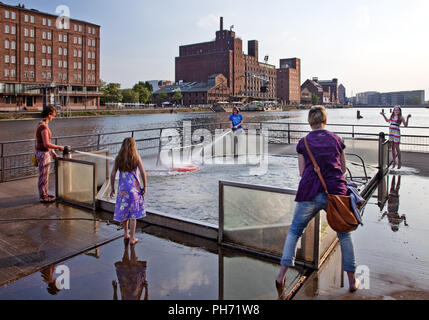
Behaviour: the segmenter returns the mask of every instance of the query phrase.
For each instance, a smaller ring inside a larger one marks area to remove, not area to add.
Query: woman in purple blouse
[[[296,198],[297,205],[295,211],[294,217],[286,240],[281,261],[281,268],[276,280],[276,287],[280,298],[284,297],[284,290],[287,268],[295,266],[295,256],[297,243],[307,225],[321,209],[326,210],[327,206],[327,195],[317,174],[314,170],[313,164],[309,156],[304,143],[304,138],[297,144],[297,151],[299,155],[299,167],[301,178]],[[324,129],[327,123],[327,113],[324,107],[318,106],[312,108],[309,113],[309,123],[312,129],[307,138],[308,145],[313,154],[320,168],[330,194],[347,195],[346,181],[344,174],[346,171],[346,163],[344,150],[345,146],[342,140],[336,134]],[[356,266],[351,233],[342,234],[338,233],[341,246],[343,266],[348,275],[351,292],[355,292],[358,288],[359,284],[355,276]]]

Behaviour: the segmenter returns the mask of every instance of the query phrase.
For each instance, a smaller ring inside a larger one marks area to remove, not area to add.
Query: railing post
[[[291,144],[291,138],[290,127],[290,123],[288,123],[288,144]]]
[[[382,133],[379,133],[379,163],[378,165],[379,169],[379,173],[381,173],[381,175],[384,175],[384,148],[385,136],[384,132],[380,132]]]
[[[2,168],[1,175],[1,182],[5,182],[5,164],[4,149],[4,145],[2,142],[1,147],[1,170]]]
[[[352,125],[352,138],[355,138],[355,127],[356,126]]]
[[[98,134],[97,139],[97,151],[100,150],[100,140],[101,136],[102,135]]]

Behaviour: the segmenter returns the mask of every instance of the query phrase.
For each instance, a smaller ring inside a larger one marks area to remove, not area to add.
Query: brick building
[[[72,19],[68,22],[61,20],[63,27],[57,28],[57,16],[32,9],[27,9],[23,5],[13,6],[0,3],[0,110],[33,109],[41,109],[43,105],[42,100],[42,93],[40,89],[31,90],[27,88],[43,85],[52,85],[48,104],[62,105],[74,108],[97,108],[100,104],[100,26],[88,22]]]
[[[338,87],[338,79],[326,80],[319,80],[315,77],[315,81],[317,81],[322,87],[324,91],[325,92],[329,93],[329,101],[323,102],[326,104],[338,104],[339,102]]]
[[[301,89],[302,100],[308,103],[309,102],[311,101],[313,95],[317,96],[319,104],[323,104],[326,99],[327,95],[323,93],[325,92],[324,91],[322,87],[317,81],[308,79],[302,84]]]
[[[231,94],[230,89],[227,84],[227,79],[221,74],[214,74],[209,77],[207,82],[180,82],[176,84],[168,85],[154,92],[152,98],[154,103],[159,105],[164,102],[159,99],[159,94],[164,91],[167,95],[166,102],[177,103],[187,106],[214,104],[223,101],[227,101]],[[182,97],[182,101],[174,101],[174,96],[177,91],[180,91]]]
[[[244,55],[242,40],[238,38],[232,28],[226,31],[223,26],[223,19],[221,16],[220,21],[220,29],[216,33],[216,37],[214,41],[181,46],[179,49],[179,55],[175,60],[175,77],[176,83],[180,81],[187,82],[206,82],[209,77],[214,74],[224,74],[231,94],[230,100],[237,101],[244,101],[250,98],[265,100],[274,100],[276,97],[276,71],[275,67],[266,63],[262,63],[258,61],[258,42],[254,40],[248,42],[248,55]],[[261,92],[261,87],[267,87],[265,92]]]
[[[277,92],[276,94],[279,101],[284,104],[299,104],[301,100],[301,63],[300,59],[296,58],[292,58],[288,59],[280,59],[280,68],[276,71],[277,81]]]

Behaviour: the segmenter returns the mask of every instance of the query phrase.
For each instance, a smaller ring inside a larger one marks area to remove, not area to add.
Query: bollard
[[[65,146],[64,149],[63,154],[63,158],[68,159],[72,158],[71,157],[72,148],[69,146]]]

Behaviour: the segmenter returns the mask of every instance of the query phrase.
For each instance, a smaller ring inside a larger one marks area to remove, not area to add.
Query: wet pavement
[[[273,283],[279,267],[276,263],[246,255],[238,251],[218,247],[215,242],[187,235],[179,232],[151,226],[147,226],[136,234],[140,242],[134,247],[125,245],[123,238],[60,263],[70,269],[70,290],[52,290],[52,284],[58,276],[54,272],[59,265],[51,266],[9,285],[0,288],[0,300],[20,299],[49,300],[96,300],[126,299],[139,300],[149,299],[160,300],[237,300],[274,300],[278,297]],[[288,290],[297,282],[303,271],[291,269],[288,273]]]
[[[405,167],[386,176],[369,201],[363,217],[364,225],[353,233],[353,238],[358,268],[357,272],[363,279],[362,289],[353,294],[347,292],[348,283],[345,275],[345,288],[340,289],[338,286],[341,274],[341,253],[333,254],[318,274],[314,274],[313,278],[319,279],[317,286],[309,285],[315,283],[308,280],[308,285],[302,289],[295,299],[377,299],[386,300],[399,299],[429,299],[429,252],[428,248],[429,232],[429,212],[426,200],[429,195],[429,179],[415,174],[413,170]]]

